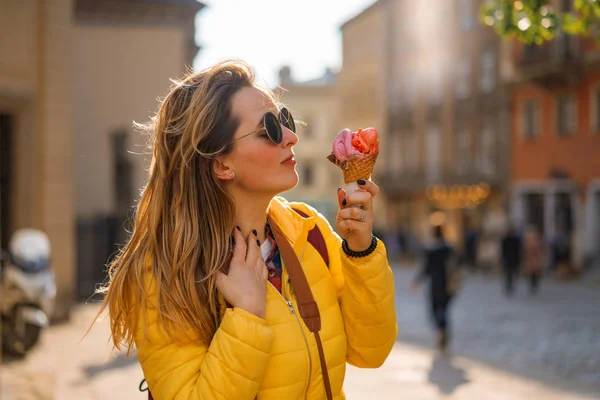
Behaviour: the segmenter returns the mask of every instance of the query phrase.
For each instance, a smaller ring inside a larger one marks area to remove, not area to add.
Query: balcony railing
[[[579,77],[585,59],[579,38],[562,34],[556,37],[553,41],[545,43],[542,45],[529,45],[515,44],[522,47],[516,51],[515,65],[517,74],[517,80],[522,81],[533,80],[544,85],[559,85],[571,82]]]

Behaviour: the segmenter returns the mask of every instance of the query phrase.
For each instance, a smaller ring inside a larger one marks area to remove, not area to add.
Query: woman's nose
[[[296,134],[288,128],[282,125],[283,140],[282,143],[284,147],[288,147],[290,145],[294,145],[298,142],[299,138],[298,138],[297,134]]]

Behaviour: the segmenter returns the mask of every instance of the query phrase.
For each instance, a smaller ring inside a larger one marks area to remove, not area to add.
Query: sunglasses
[[[281,144],[283,137],[283,132],[281,126],[282,125],[296,134],[296,127],[295,122],[291,113],[286,107],[282,107],[279,111],[279,116],[276,116],[274,113],[270,112],[265,113],[263,117],[263,126],[260,128],[247,134],[241,136],[233,140],[236,141],[262,130],[266,130],[267,135],[274,144]]]

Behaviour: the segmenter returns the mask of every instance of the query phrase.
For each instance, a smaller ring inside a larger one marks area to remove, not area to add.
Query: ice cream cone
[[[371,127],[369,128],[359,129],[356,133],[348,129],[344,129],[337,134],[333,144],[333,151],[327,158],[342,170],[347,193],[350,193],[358,189],[358,180],[369,180],[371,176],[379,151],[379,140],[377,131]]]
[[[368,155],[364,157],[346,161],[345,164],[345,168],[342,168],[344,180],[346,184],[353,182],[355,182],[360,179],[365,180],[370,179],[377,158],[377,154],[375,155]]]
[[[327,157],[332,163],[336,165],[342,170],[345,184],[355,182],[360,179],[367,180],[370,178],[378,155],[367,155],[361,158],[355,158],[351,160],[341,161],[336,159],[335,155],[332,153]]]

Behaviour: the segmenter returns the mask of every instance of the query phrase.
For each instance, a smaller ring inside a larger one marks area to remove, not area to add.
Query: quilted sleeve
[[[391,351],[397,335],[397,330],[394,297],[394,289],[393,274],[389,266],[385,246],[382,241],[378,241],[376,250],[371,254],[362,258],[353,258],[346,255],[341,248],[341,239],[333,230],[326,219],[313,209],[313,214],[317,219],[317,225],[324,235],[330,257],[330,270],[337,288],[343,317],[348,347],[347,362],[352,365],[363,368],[376,368],[382,365]]]
[[[158,400],[177,399],[218,399],[222,400],[245,399],[251,400],[255,398],[266,370],[273,333],[265,321],[241,309],[227,309],[220,325],[208,346],[194,339],[179,343],[171,339],[157,322],[158,314],[155,308],[146,307],[144,324],[140,323],[135,339],[139,359],[149,388],[154,398]]]

